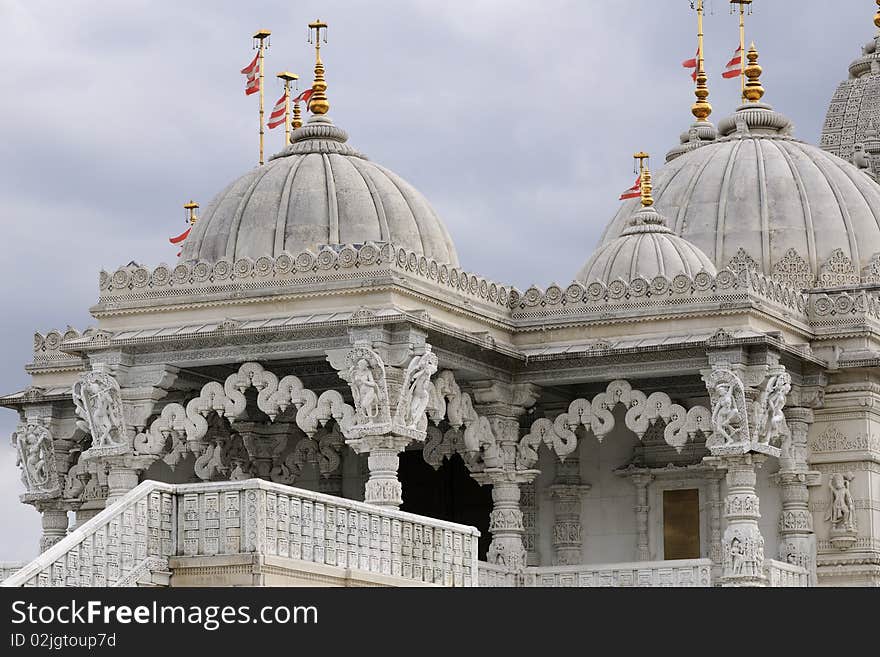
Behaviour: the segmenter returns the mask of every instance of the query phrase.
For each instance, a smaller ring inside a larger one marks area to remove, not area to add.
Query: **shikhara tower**
[[[310,120],[292,131],[289,146],[220,191],[192,227],[177,263],[149,269],[133,263],[101,276],[94,328],[36,334],[30,388],[0,399],[22,418],[13,438],[25,490],[21,499],[43,514],[42,556],[8,573],[7,585],[433,584],[467,586],[778,586],[880,585],[880,315],[880,193],[873,156],[879,155],[875,46],[869,45],[833,99],[821,148],[798,140],[786,115],[765,102],[757,47],[744,48],[743,105],[714,125],[700,36],[692,125],[659,167],[642,164],[640,197],[622,205],[573,283],[519,291],[462,269],[449,231],[425,198],[402,178],[365,157],[331,118],[319,20]]]

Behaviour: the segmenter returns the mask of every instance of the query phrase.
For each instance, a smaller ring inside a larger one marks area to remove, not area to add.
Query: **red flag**
[[[723,78],[728,79],[739,78],[742,73],[742,49],[738,47],[733,58],[728,62],[722,75]]]
[[[186,239],[189,235],[191,231],[191,226],[183,233],[177,237],[169,238],[169,242],[174,245],[182,244]]]
[[[267,124],[269,129],[273,129],[284,124],[287,107],[287,103],[288,95],[286,89],[281,98],[277,102],[270,116]]]
[[[636,198],[640,197],[641,193],[641,176],[639,176],[633,186],[622,193],[619,200],[624,200]]]
[[[247,96],[260,91],[260,77],[261,71],[259,51],[253,61],[245,68],[241,70],[241,73],[247,76],[246,88],[245,92]]]
[[[697,78],[698,59],[700,54],[698,48],[695,58],[686,60],[682,63],[683,68],[693,69],[692,78],[695,82]]]
[[[295,103],[303,102],[307,104],[313,94],[313,89],[310,88],[304,91],[296,98],[292,101]]]

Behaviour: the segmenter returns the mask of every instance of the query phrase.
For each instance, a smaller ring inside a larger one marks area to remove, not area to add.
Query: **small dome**
[[[826,287],[858,283],[863,269],[877,270],[876,254],[880,254],[880,186],[864,172],[836,156],[791,137],[791,121],[763,103],[748,103],[718,125],[719,138],[678,156],[656,173],[654,191],[658,211],[664,213],[673,232],[700,248],[719,271],[727,267],[755,269],[799,288]],[[624,203],[603,234],[601,245],[613,244],[627,229],[637,200]]]
[[[628,283],[637,278],[641,278],[649,282],[659,276],[672,280],[681,273],[691,278],[703,271],[713,276],[718,273],[711,261],[699,248],[673,233],[665,224],[665,220],[652,208],[642,208],[632,219],[628,228],[618,237],[603,244],[594,254],[578,275],[577,280],[586,285],[598,281],[606,284],[619,279]]]
[[[454,244],[446,228],[423,195],[394,173],[370,161],[347,144],[348,134],[323,116],[316,116],[292,135],[292,143],[263,166],[254,169],[231,184],[212,201],[184,244],[181,259],[214,262],[225,257],[235,260],[244,257],[276,256],[285,251],[293,253],[329,245],[391,242],[443,264],[459,266]]]

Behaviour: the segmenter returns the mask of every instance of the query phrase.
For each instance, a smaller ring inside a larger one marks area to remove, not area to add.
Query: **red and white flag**
[[[292,101],[295,103],[299,103],[301,102],[306,103],[307,108],[310,99],[313,94],[313,89],[310,88],[304,91]]]
[[[682,67],[690,69],[694,69],[692,75],[692,79],[696,82],[697,77],[698,59],[700,54],[698,48],[695,58],[686,60],[682,63]]]
[[[253,61],[245,68],[241,70],[241,73],[247,76],[246,88],[245,92],[247,96],[260,91],[261,68],[260,61],[260,54],[258,52]]]
[[[641,197],[641,176],[639,176],[633,186],[622,193],[619,200],[626,200]]]
[[[169,242],[174,245],[179,245],[183,243],[191,233],[192,227],[190,227],[183,233],[177,237],[169,238]],[[182,251],[177,254],[178,258],[181,255]]]
[[[723,78],[728,79],[739,78],[742,73],[742,65],[743,61],[742,56],[742,49],[738,47],[735,52],[734,57],[728,62],[722,75]]]
[[[287,107],[288,94],[286,89],[281,98],[277,102],[269,117],[268,128],[273,129],[284,124]]]

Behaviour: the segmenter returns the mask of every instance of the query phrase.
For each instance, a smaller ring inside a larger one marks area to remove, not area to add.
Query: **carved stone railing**
[[[26,566],[28,562],[0,562],[0,582],[6,579]]]
[[[516,586],[557,588],[570,587],[578,588],[621,587],[671,587],[694,588],[712,586],[712,562],[708,559],[672,561],[622,563],[616,564],[545,567],[530,567],[520,574],[513,573],[503,567],[480,563],[480,585],[488,587],[512,587]]]
[[[167,571],[169,556],[208,557],[221,555],[262,554],[444,586],[477,586],[477,543],[479,535],[477,529],[257,480],[175,485],[146,481],[1,584],[7,586],[129,586],[146,582]]]
[[[810,586],[810,576],[808,571],[802,567],[774,560],[768,560],[765,564],[765,574],[769,582],[769,587],[780,588],[797,588]]]
[[[155,482],[145,482],[80,527],[0,584],[4,586],[53,587],[93,587],[134,586],[143,578],[149,578],[153,572],[167,571],[169,557],[174,553],[176,529],[174,521],[175,509],[174,486]]]

